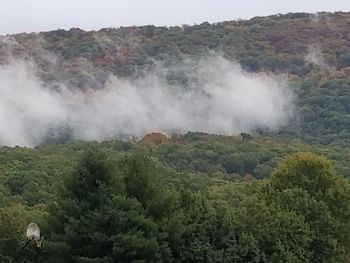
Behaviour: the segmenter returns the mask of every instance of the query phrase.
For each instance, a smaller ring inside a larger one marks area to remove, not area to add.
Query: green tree
[[[127,188],[134,186],[125,184],[126,179],[117,171],[118,167],[109,160],[107,155],[99,151],[89,151],[82,159],[74,171],[67,179],[59,199],[50,209],[51,213],[47,221],[47,226],[49,233],[49,241],[47,245],[47,252],[50,262],[159,262],[169,254],[165,244],[162,244],[162,239],[157,225],[148,214],[142,203],[144,197],[128,195]],[[125,170],[125,164],[130,162],[125,160],[121,167]],[[145,185],[146,189],[153,187]]]
[[[336,174],[331,165],[327,159],[310,153],[298,153],[287,158],[281,162],[270,179],[262,189],[262,198],[286,211],[291,211],[304,218],[305,222],[308,224],[312,234],[312,240],[307,248],[311,252],[310,262],[346,262],[349,255],[350,227],[350,187],[348,181]]]

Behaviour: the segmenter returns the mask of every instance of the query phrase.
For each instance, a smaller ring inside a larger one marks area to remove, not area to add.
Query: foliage
[[[4,262],[18,261],[26,257],[28,262],[346,262],[349,255],[350,213],[350,186],[348,180],[337,175],[326,158],[308,153],[297,153],[280,162],[270,178],[262,180],[246,181],[219,176],[213,176],[206,179],[205,175],[186,173],[190,178],[198,176],[189,186],[185,182],[190,179],[153,157],[147,157],[139,152],[121,154],[111,149],[121,149],[116,141],[109,144],[88,144],[44,147],[29,151],[33,154],[43,151],[46,157],[49,150],[56,149],[65,154],[70,153],[77,161],[70,164],[62,178],[50,179],[64,184],[56,191],[47,193],[52,196],[33,206],[20,196],[22,192],[5,191],[1,216],[1,233],[0,238],[1,256]],[[22,254],[20,246],[25,242],[23,231],[28,222],[38,222],[45,237],[43,248],[38,250],[30,246]],[[71,149],[84,149],[84,152],[75,152]]]
[[[228,59],[238,61],[245,70],[256,72],[269,72],[286,75],[295,94],[297,114],[290,126],[279,132],[257,131],[251,134],[222,136],[193,132],[169,137],[159,133],[148,134],[140,141],[72,142],[70,128],[62,127],[62,138],[53,138],[48,134],[47,143],[34,148],[0,147],[0,262],[291,262],[348,262],[350,245],[350,196],[349,175],[350,99],[349,59],[350,55],[349,13],[319,13],[317,17],[302,13],[289,14],[210,24],[176,27],[157,27],[153,26],[112,28],[91,32],[75,29],[8,36],[11,41],[0,43],[0,61],[6,61],[6,43],[17,43],[10,47],[14,58],[31,58],[38,66],[38,75],[47,83],[63,82],[70,88],[81,89],[102,88],[111,74],[121,77],[135,77],[154,67],[157,61],[169,67],[166,78],[169,84],[188,85],[188,73],[171,67],[186,58],[198,59],[212,49]],[[23,249],[25,227],[31,222],[39,223],[45,238],[42,249],[30,245]],[[46,54],[52,55],[57,59],[53,64]],[[316,49],[317,57],[309,58]]]

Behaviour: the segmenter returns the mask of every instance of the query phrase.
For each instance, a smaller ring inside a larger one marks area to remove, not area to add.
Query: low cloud
[[[114,138],[126,138],[142,136],[150,131],[159,131],[169,134],[173,132],[182,133],[189,131],[197,131],[228,135],[240,132],[250,132],[258,128],[277,130],[288,123],[293,114],[293,96],[285,80],[271,76],[246,72],[237,64],[215,55],[211,55],[198,61],[189,60],[176,67],[168,68],[161,65],[151,72],[144,73],[143,77],[132,79],[122,79],[112,76],[102,89],[77,92],[64,87],[54,88],[43,84],[35,75],[35,65],[21,61],[13,61],[6,65],[0,66],[0,145],[36,146],[49,138],[57,138],[68,135],[76,139],[99,141]],[[180,75],[175,82],[169,81],[169,75]]]

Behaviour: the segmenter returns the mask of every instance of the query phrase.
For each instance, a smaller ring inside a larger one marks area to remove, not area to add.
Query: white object
[[[39,241],[40,239],[40,229],[38,225],[34,223],[30,223],[27,227],[27,229],[26,234],[28,239],[30,240]]]

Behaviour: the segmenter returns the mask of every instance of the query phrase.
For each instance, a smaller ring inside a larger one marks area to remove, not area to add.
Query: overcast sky
[[[241,18],[245,19],[250,17],[281,13],[296,12],[341,11],[350,11],[350,0],[122,0],[0,0],[1,7],[0,12],[0,35],[23,32],[44,31],[59,29],[68,29],[72,27],[78,27],[86,30],[99,29],[105,27],[113,27],[150,24],[167,26],[207,22],[216,22]]]

